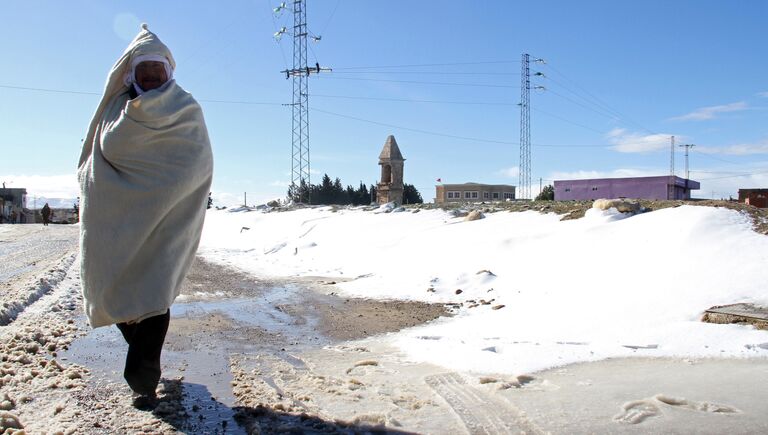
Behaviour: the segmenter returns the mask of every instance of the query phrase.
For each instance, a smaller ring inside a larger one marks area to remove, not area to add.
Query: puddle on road
[[[234,420],[235,399],[231,386],[232,378],[229,367],[229,356],[234,353],[272,352],[289,343],[294,345],[305,342],[307,336],[317,337],[318,317],[309,311],[285,313],[280,306],[301,305],[305,298],[297,287],[291,285],[261,289],[254,297],[241,297],[229,299],[211,298],[209,292],[204,299],[195,300],[195,295],[183,297],[171,307],[171,321],[162,356],[163,378],[170,379],[183,377],[183,405],[190,417],[185,430],[189,433],[244,433]],[[113,381],[124,384],[122,372],[128,347],[115,326],[91,330],[87,335],[73,341],[68,351],[61,355],[69,361],[86,366],[96,374]],[[328,343],[328,339],[321,339],[312,344],[318,346]]]

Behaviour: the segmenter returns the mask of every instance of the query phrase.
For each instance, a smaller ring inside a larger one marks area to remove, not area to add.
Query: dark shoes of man
[[[134,393],[132,401],[133,407],[139,410],[146,411],[152,411],[157,407],[158,403],[158,399],[155,393],[149,394],[142,394]]]

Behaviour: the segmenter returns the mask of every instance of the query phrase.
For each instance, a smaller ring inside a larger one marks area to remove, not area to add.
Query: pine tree
[[[421,195],[415,187],[414,185],[408,184],[404,184],[403,199],[403,204],[419,204],[423,203],[423,199]]]
[[[359,186],[356,192],[354,205],[367,205],[371,203],[371,198],[367,186],[361,181]]]
[[[349,202],[347,201],[346,194],[342,185],[340,178],[337,177],[334,181],[333,185],[332,196],[330,203],[339,205],[348,204]]]

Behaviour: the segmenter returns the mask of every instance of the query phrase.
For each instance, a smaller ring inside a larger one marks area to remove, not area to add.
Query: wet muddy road
[[[246,433],[246,427],[253,427],[259,413],[255,407],[242,407],[233,392],[232,359],[243,355],[262,357],[272,356],[290,362],[291,354],[318,349],[345,341],[395,331],[449,314],[443,306],[409,302],[341,298],[330,293],[332,288],[321,280],[283,281],[265,281],[197,258],[183,286],[181,295],[171,309],[172,317],[163,353],[163,378],[177,382],[182,391],[174,408],[182,417],[173,426],[188,433]],[[123,361],[127,348],[116,328],[98,328],[74,341],[63,356],[70,362],[88,367],[93,375],[119,385],[122,381]],[[294,423],[295,416],[286,414],[283,418],[271,416],[273,428],[288,424],[297,430],[309,429],[300,421]],[[323,433],[344,433],[351,427],[334,422],[322,422]],[[89,331],[83,317],[78,320],[84,330]]]

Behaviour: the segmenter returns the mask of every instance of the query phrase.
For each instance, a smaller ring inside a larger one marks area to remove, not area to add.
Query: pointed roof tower
[[[401,161],[405,160],[402,155],[400,151],[396,141],[393,135],[389,135],[386,140],[383,148],[379,157],[380,160]]]

